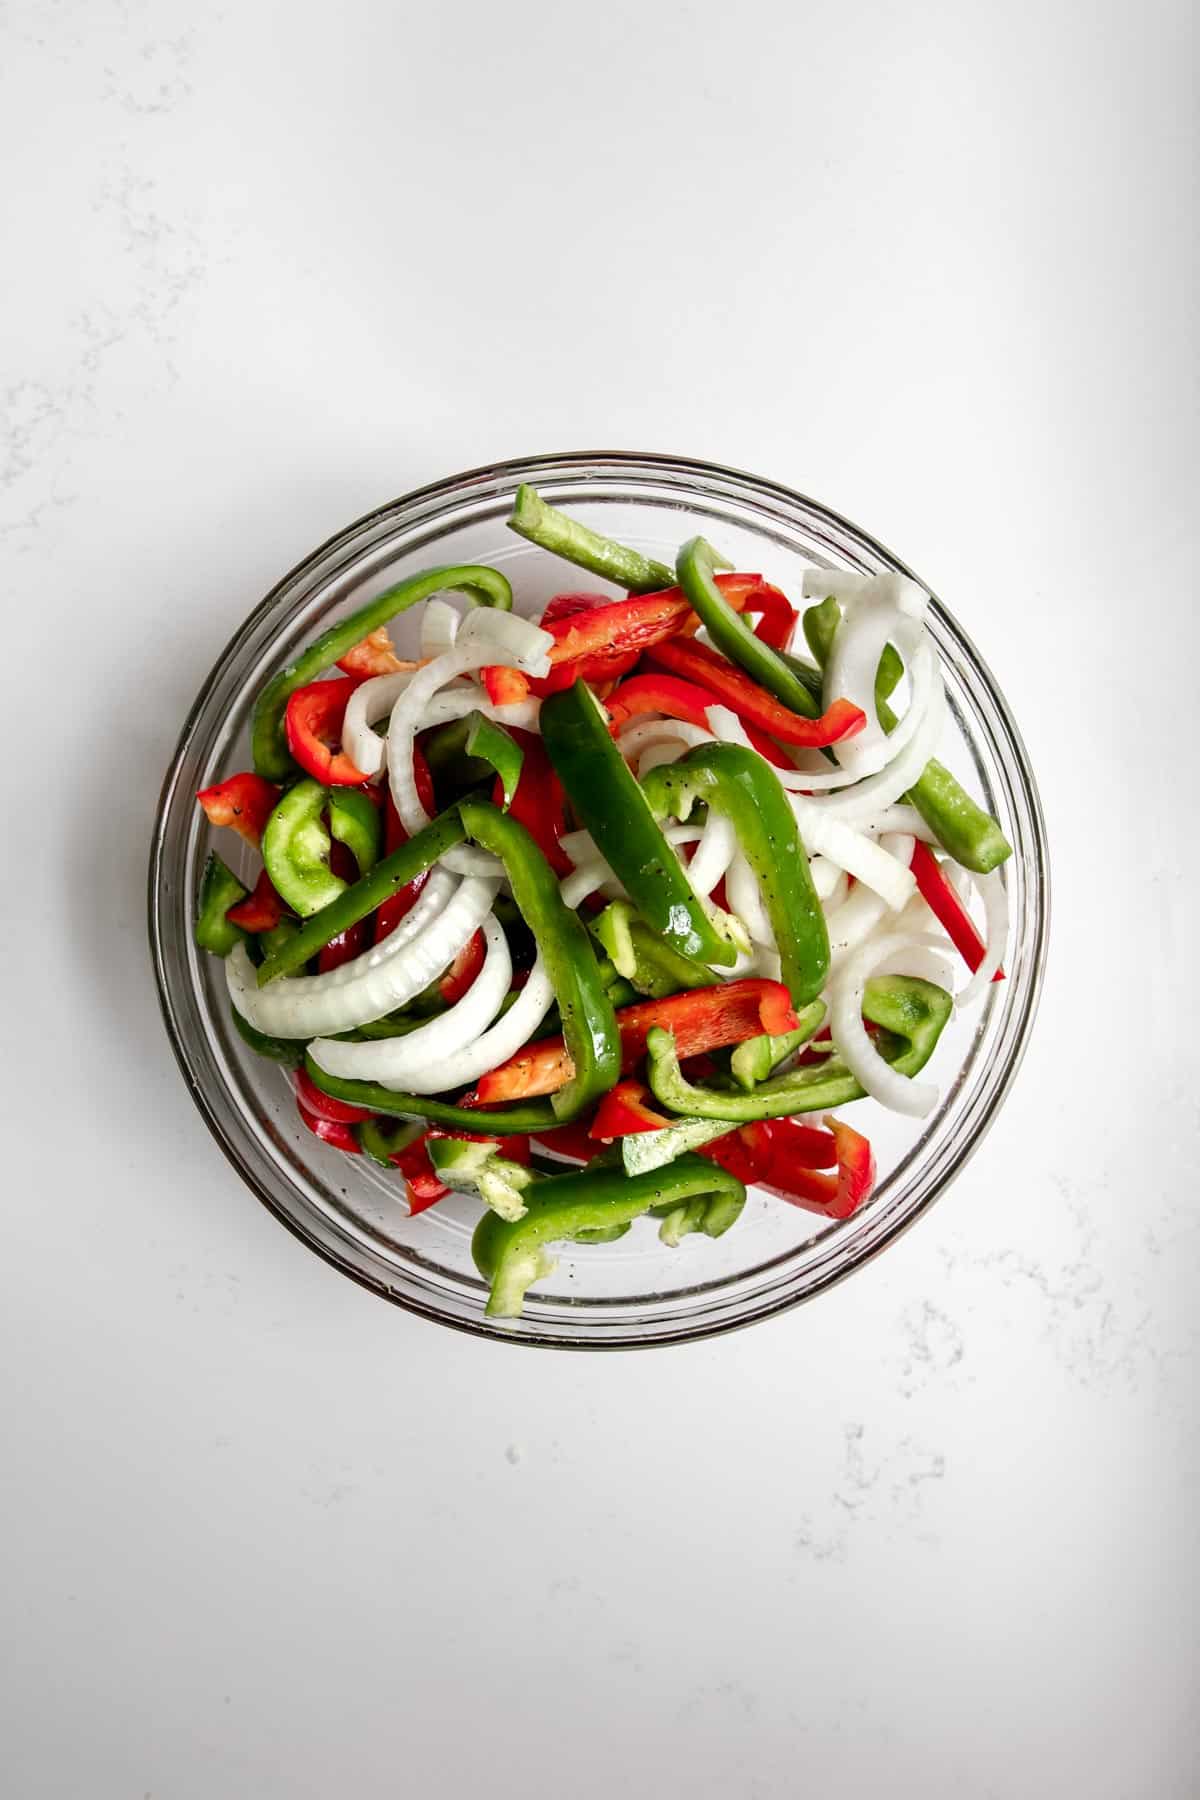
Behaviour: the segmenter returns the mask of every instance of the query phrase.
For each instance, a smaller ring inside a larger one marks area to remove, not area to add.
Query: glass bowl
[[[149,935],[165,1023],[187,1085],[217,1142],[249,1186],[279,1219],[332,1264],[381,1296],[426,1318],[507,1343],[595,1349],[676,1343],[752,1323],[809,1299],[877,1254],[938,1197],[977,1147],[1017,1071],[1037,1005],[1048,927],[1048,872],[1044,830],[1034,780],[1016,726],[984,663],[946,609],[934,599],[928,624],[942,664],[950,715],[942,757],[1000,819],[1015,851],[1004,870],[1011,921],[1004,982],[993,985],[981,1007],[950,1022],[929,1069],[943,1096],[931,1118],[913,1122],[861,1101],[849,1117],[872,1137],[879,1164],[878,1190],[856,1217],[836,1225],[754,1191],[737,1226],[719,1241],[695,1236],[668,1250],[646,1219],[612,1246],[561,1247],[558,1273],[531,1291],[519,1322],[491,1321],[483,1314],[486,1291],[469,1257],[476,1203],[454,1196],[411,1220],[396,1199],[399,1177],[322,1145],[299,1122],[286,1073],[249,1053],[231,1023],[221,964],[193,947],[191,928],[199,874],[212,835],[194,798],[197,790],[248,764],[248,727],[254,698],[268,676],[332,621],[400,577],[435,563],[489,562],[510,576],[522,610],[538,610],[553,592],[596,584],[504,529],[516,486],[523,479],[589,524],[670,562],[680,542],[700,530],[741,568],[753,568],[797,596],[805,566],[911,572],[871,537],[827,509],[774,483],[687,459],[605,452],[539,456],[472,471],[416,491],[363,518],[315,551],[263,600],[218,658],[186,720],[161,793],[149,871]],[[399,646],[416,631],[411,616],[393,627]],[[226,831],[221,853],[248,874],[252,858],[238,865]]]

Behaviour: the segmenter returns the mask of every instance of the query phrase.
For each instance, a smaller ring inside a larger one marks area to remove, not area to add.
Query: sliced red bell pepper
[[[370,1110],[352,1105],[326,1094],[316,1086],[302,1066],[293,1072],[293,1083],[298,1104],[302,1112],[315,1119],[330,1123],[349,1125],[360,1123],[373,1116]]]
[[[318,973],[324,974],[358,957],[367,946],[367,920],[360,920],[346,930],[335,935],[318,952]],[[349,884],[357,879],[358,867],[353,855],[346,845],[337,840],[332,840],[329,860],[332,873]]]
[[[606,702],[616,733],[634,714],[656,712],[708,730],[707,710],[718,698],[710,689],[669,674],[653,672],[634,676],[617,686]],[[775,766],[790,769],[794,766],[781,748],[752,723],[744,723],[747,735],[756,750]]]
[[[414,906],[427,879],[427,874],[420,874],[390,897],[379,907],[375,915],[374,943],[382,942]],[[433,815],[437,809],[431,773],[427,762],[419,747],[414,744],[413,757],[415,783],[419,799],[428,814]],[[408,840],[408,834],[402,824],[389,792],[386,799],[385,816],[385,854],[390,854]]]
[[[568,875],[574,866],[560,846],[559,840],[567,828],[564,790],[538,734],[510,727],[510,732],[523,751],[523,760],[518,784],[509,809],[510,816],[516,819],[531,833],[555,874]],[[504,784],[497,778],[493,792],[493,804],[502,806]]]
[[[361,1155],[361,1148],[351,1126],[345,1122],[329,1120],[313,1114],[297,1101],[297,1109],[300,1117],[309,1130],[322,1141],[349,1154]]]
[[[390,1159],[406,1181],[409,1215],[416,1215],[445,1198],[449,1190],[440,1180],[433,1169],[428,1157],[427,1142],[429,1134],[425,1133]]]
[[[621,1038],[622,1074],[630,1074],[644,1056],[648,1031],[657,1026],[673,1032],[681,1059],[733,1044],[764,1032],[780,1036],[797,1023],[789,992],[782,983],[759,979],[745,979],[687,991],[659,1000],[649,1000],[616,1011],[616,1019]],[[575,1071],[562,1038],[549,1038],[528,1047],[507,1063],[481,1077],[474,1092],[480,1105],[552,1093],[569,1081]]]
[[[580,1120],[556,1129],[544,1139],[534,1139],[539,1147],[554,1155],[565,1157],[585,1165],[603,1152],[604,1146],[592,1138],[588,1126]]]
[[[325,785],[362,786],[368,779],[341,750],[341,729],[347,703],[357,684],[354,678],[342,677],[319,681],[297,689],[288,699],[284,722],[288,747],[294,759],[306,772]]]
[[[448,1006],[452,1006],[464,997],[473,984],[483,966],[486,953],[486,941],[482,930],[477,930],[454,959],[449,968],[439,981],[439,993]]]
[[[632,1079],[621,1081],[604,1097],[588,1130],[589,1138],[607,1141],[668,1127],[673,1121],[666,1115],[657,1111],[647,1103],[649,1090],[643,1083]]]
[[[497,707],[517,704],[527,699],[530,691],[530,680],[520,671],[505,665],[487,665],[480,671],[485,689],[492,705]]]
[[[281,789],[253,772],[241,772],[198,793],[197,798],[212,826],[232,828],[254,847],[258,847],[267,820],[279,799]]]
[[[336,666],[348,674],[361,678],[393,673],[417,667],[416,663],[399,658],[395,651],[387,626],[383,625],[373,631],[337,660]]]
[[[226,912],[226,918],[242,929],[256,934],[272,930],[289,911],[264,869],[259,875],[253,893]]]
[[[809,720],[796,714],[708,645],[690,642],[657,643],[648,653],[654,664],[701,686],[739,715],[745,724],[755,726],[782,742],[808,747],[823,747],[848,739],[865,724],[865,712],[845,699],[836,699],[817,720]]]
[[[830,1118],[826,1130],[789,1118],[757,1121],[740,1127],[703,1148],[700,1153],[713,1159],[744,1182],[756,1184],[788,1202],[833,1218],[848,1217],[871,1191],[874,1179],[874,1165],[869,1142],[860,1134]],[[837,1168],[836,1176],[818,1174],[813,1171]]]
[[[919,891],[971,971],[976,971],[985,958],[986,946],[969,915],[933,853],[923,841],[916,840],[910,864]],[[996,981],[1004,980],[1004,970],[998,969],[992,979]],[[226,916],[234,918],[235,909]]]

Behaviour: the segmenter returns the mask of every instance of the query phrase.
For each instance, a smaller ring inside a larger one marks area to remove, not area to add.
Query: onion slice
[[[422,659],[432,659],[453,649],[461,622],[461,614],[452,603],[442,598],[435,597],[426,601],[422,611],[420,630],[420,651]]]
[[[937,1103],[938,1089],[933,1083],[917,1081],[896,1071],[875,1049],[861,1017],[866,982],[877,966],[913,942],[901,933],[890,933],[881,938],[872,939],[852,954],[835,976],[830,986],[830,1025],[832,1040],[846,1065],[867,1094],[892,1111],[922,1119]]]
[[[487,945],[484,963],[469,989],[456,1004],[430,1022],[401,1037],[357,1043],[320,1038],[309,1047],[314,1061],[328,1074],[344,1078],[376,1081],[395,1090],[424,1094],[439,1093],[457,1084],[455,1077],[445,1075],[445,1065],[477,1045],[497,1015],[510,986],[512,973],[511,957],[504,931],[491,915],[482,922]]]
[[[419,669],[396,700],[392,710],[387,740],[387,759],[391,796],[401,822],[411,837],[431,821],[417,793],[413,763],[413,746],[428,706],[440,689],[456,677],[493,664],[513,665],[534,676],[549,672],[548,650],[553,643],[551,634],[523,619],[482,607],[471,613],[459,629],[455,648]],[[495,876],[502,872],[499,860],[474,846],[456,846],[442,860],[447,868],[474,876]]]
[[[986,917],[986,953],[978,968],[956,999],[956,1007],[971,1005],[987,989],[1003,959],[1008,931],[1008,901],[1000,870],[996,869],[985,875],[973,875],[972,880],[983,899]]]
[[[324,975],[287,977],[260,989],[244,945],[238,945],[225,962],[228,991],[235,1008],[254,1028],[268,1035],[286,1038],[328,1036],[379,1019],[416,996],[445,969],[489,915],[498,883],[472,878],[446,889],[443,871],[435,871],[416,906],[395,931],[363,955]]]

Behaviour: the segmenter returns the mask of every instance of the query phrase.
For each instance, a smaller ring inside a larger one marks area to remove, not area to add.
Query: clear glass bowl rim
[[[164,920],[164,865],[169,807],[191,739],[215,688],[285,600],[302,592],[314,575],[391,523],[400,547],[406,530],[425,525],[490,490],[510,491],[518,480],[621,480],[679,486],[681,501],[698,492],[775,508],[783,521],[802,515],[806,529],[822,523],[842,550],[846,542],[891,570],[921,579],[884,544],[835,510],[785,485],[720,464],[669,454],[609,450],[542,453],[479,466],[414,489],[358,518],[310,552],[272,588],[234,633],[210,669],[187,715],[160,790],[148,868],[148,928],[160,1010],[177,1063],[209,1131],[247,1186],[294,1235],[343,1274],[408,1312],[491,1341],[565,1349],[632,1349],[698,1341],[778,1315],[825,1291],[877,1256],[929,1209],[973,1156],[1000,1108],[1023,1059],[1043,985],[1050,916],[1049,859],[1041,803],[1023,741],[996,681],[970,639],[924,582],[940,625],[954,641],[1002,733],[998,755],[1022,802],[1025,853],[1032,861],[1033,928],[1027,974],[1005,1056],[988,1074],[987,1104],[968,1137],[960,1133],[937,1180],[908,1210],[894,1212],[884,1228],[845,1243],[816,1280],[733,1315],[695,1320],[673,1329],[613,1336],[559,1336],[518,1328],[499,1332],[482,1318],[456,1317],[427,1305],[364,1270],[292,1215],[234,1145],[215,1101],[198,1077],[172,996]]]

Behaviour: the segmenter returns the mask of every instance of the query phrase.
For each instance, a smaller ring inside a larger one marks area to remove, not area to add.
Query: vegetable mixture
[[[651,1214],[666,1245],[735,1226],[749,1185],[834,1221],[849,1218],[870,1196],[876,1170],[868,1138],[833,1113],[862,1098],[922,1118],[938,1098],[924,1071],[950,1015],[998,979],[1006,929],[1003,832],[936,759],[946,706],[937,658],[924,627],[928,596],[908,577],[807,570],[800,607],[759,575],[736,572],[700,537],[682,546],[674,570],[584,528],[522,486],[509,525],[532,542],[626,591],[560,593],[535,624],[514,614],[509,581],[486,565],[442,566],[401,582],[320,637],[262,690],[252,728],[254,767],[198,794],[210,823],[237,831],[263,858],[252,892],[214,851],[201,880],[195,942],[224,961],[234,1023],[250,1048],[290,1069],[300,1118],[324,1143],[397,1172],[413,1215],[460,1191],[482,1203],[472,1248],[496,1317],[518,1316],[528,1287],[554,1269],[549,1244],[610,1242]],[[397,656],[388,621],[422,604],[419,658]],[[957,958],[970,976],[953,992]]]

